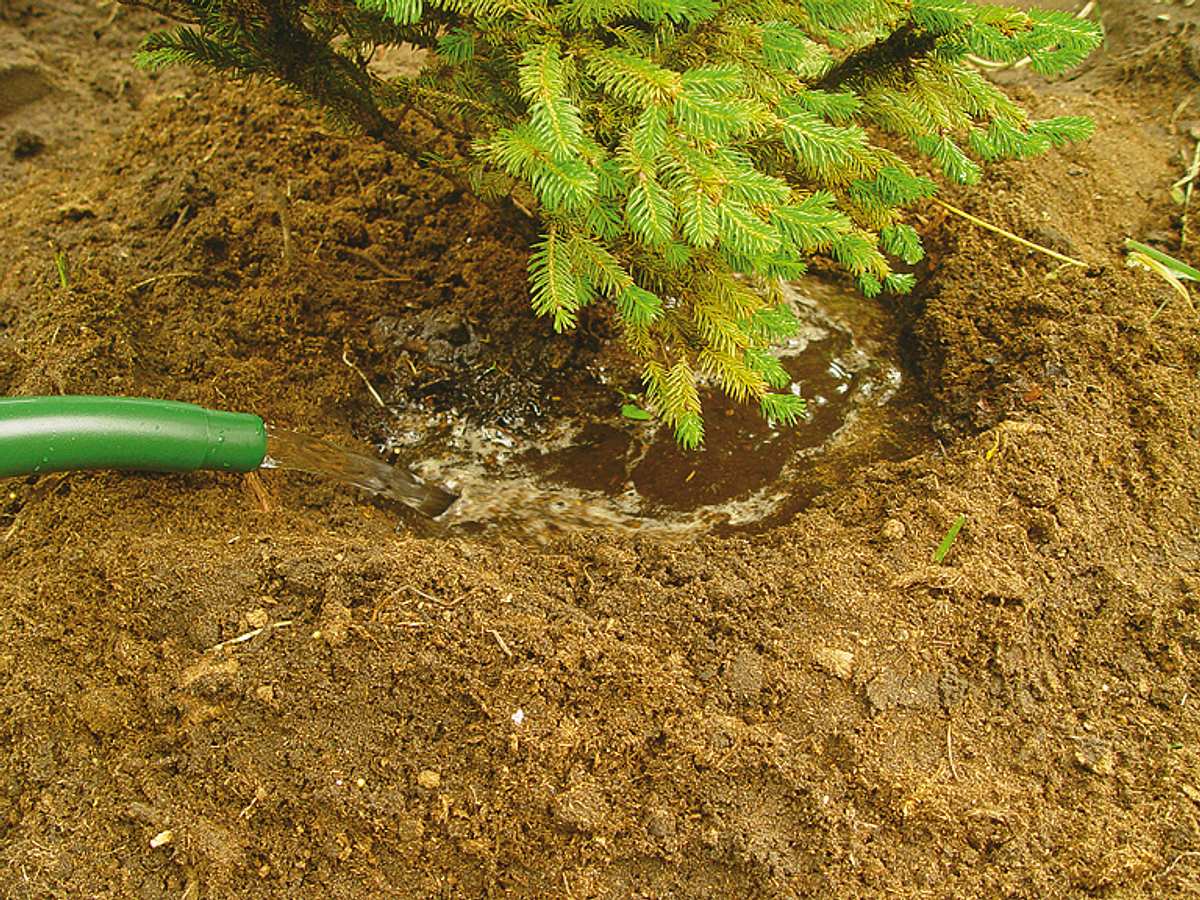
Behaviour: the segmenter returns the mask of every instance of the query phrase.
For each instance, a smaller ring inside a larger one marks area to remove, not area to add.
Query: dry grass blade
[[[1140,250],[1130,250],[1127,261],[1128,266],[1141,268],[1159,275],[1175,290],[1194,312],[1195,307],[1181,275],[1170,266],[1150,255]],[[1165,300],[1159,306],[1149,320],[1154,321],[1166,307],[1167,301]]]
[[[1049,256],[1066,264],[1084,268],[1088,267],[1087,263],[1074,257],[1070,257],[1021,237],[1009,231],[977,217],[937,198],[930,198],[932,202],[946,210],[965,219],[973,224],[997,234],[1026,247]]]

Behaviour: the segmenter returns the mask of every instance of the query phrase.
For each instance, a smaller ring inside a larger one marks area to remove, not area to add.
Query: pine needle
[[[967,59],[973,64],[990,70],[1015,69],[1024,68],[1033,62],[1032,58],[1028,55],[1015,62],[1000,62],[983,58],[973,54],[968,54]],[[1096,5],[1095,0],[1089,0],[1074,16],[1078,19],[1086,19],[1094,9]]]
[[[129,288],[130,291],[137,291],[152,284],[165,280],[195,277],[199,277],[200,273],[191,271],[179,271],[177,272],[170,272],[152,276],[136,283]]]

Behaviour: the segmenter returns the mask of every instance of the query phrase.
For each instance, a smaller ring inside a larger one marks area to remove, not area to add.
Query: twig
[[[1200,141],[1197,141],[1191,165],[1186,175],[1178,181],[1172,185],[1172,190],[1184,188],[1181,218],[1181,227],[1179,247],[1181,253],[1185,248],[1188,241],[1190,226],[1189,216],[1191,199],[1196,179],[1200,174]]]
[[[356,248],[348,247],[339,247],[340,251],[355,257],[368,263],[375,267],[378,271],[392,279],[398,280],[411,281],[412,277],[391,269],[386,266],[367,253]]]
[[[271,512],[271,506],[270,499],[265,487],[262,482],[257,473],[252,471],[245,474],[245,482],[250,491],[257,500],[260,506],[261,512]]]
[[[264,192],[269,201],[276,207],[282,233],[282,256],[285,268],[290,267],[293,261],[294,256],[291,237],[291,225],[288,195],[273,184],[267,184],[264,188]],[[290,182],[288,188],[290,194]]]
[[[362,380],[370,393],[380,407],[386,409],[386,404],[380,395],[371,383],[363,371],[349,358],[348,352],[348,348],[344,348],[342,358],[343,362],[355,372]]]
[[[211,651],[216,651],[232,645],[243,643],[250,640],[267,631],[292,625],[294,620],[281,620],[247,632],[227,640],[214,645],[208,649]]]
[[[1161,872],[1156,875],[1154,879],[1163,878],[1168,874],[1185,858],[1190,858],[1200,856],[1200,851],[1183,851],[1175,856],[1171,863]]]
[[[497,630],[493,629],[487,629],[488,633],[492,635],[502,651],[507,657],[512,658],[513,654]]]
[[[958,772],[956,768],[952,742],[951,724],[947,722],[946,740],[947,752],[949,764],[952,776],[955,781],[959,780]]]
[[[510,197],[509,199],[513,207],[517,209],[527,217],[532,220],[537,219],[533,212],[514,197]]]
[[[1189,93],[1175,108],[1169,120],[1170,129],[1174,129],[1180,117],[1190,104],[1193,98]]]
[[[190,210],[190,205],[185,203],[179,212],[174,222],[168,232],[163,238],[155,249],[153,255],[158,256],[176,234]]]
[[[1070,257],[1028,240],[1002,228],[977,217],[939,199],[935,197],[929,199],[935,204],[950,212],[959,216],[976,225],[1036,251],[1040,252],[1064,263],[1084,268],[1088,267],[1087,263],[1074,257]]]
[[[411,585],[407,585],[399,589],[402,590],[406,590],[422,598],[439,605],[444,606],[448,605],[443,601]]]
[[[130,290],[135,291],[161,280],[179,278],[198,277],[201,273],[188,271],[183,271],[160,274],[146,279],[131,286]]]
[[[210,161],[222,144],[222,140],[218,139],[213,143],[205,154],[205,156],[200,159],[199,164],[203,165]]]

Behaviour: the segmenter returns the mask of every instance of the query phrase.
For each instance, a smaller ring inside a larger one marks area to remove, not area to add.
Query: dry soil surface
[[[938,439],[912,458],[858,467],[786,524],[762,534],[675,542],[592,530],[546,538],[447,535],[387,506],[310,477],[83,474],[5,481],[0,499],[0,896],[149,898],[1005,896],[1179,896],[1200,894],[1200,346],[1197,313],[1154,276],[1124,267],[1123,238],[1146,239],[1195,263],[1168,188],[1186,172],[1200,135],[1197,14],[1183,5],[1101,0],[1109,43],[1076,78],[1044,86],[1022,72],[997,75],[1038,113],[1085,112],[1098,121],[1096,139],[1036,162],[1004,164],[961,203],[990,220],[1089,261],[1090,269],[1065,268],[930,208],[920,223],[932,251],[918,294],[889,306]],[[587,409],[612,334],[599,317],[575,335],[554,337],[528,313],[524,271],[529,231],[366,143],[333,135],[316,116],[276,91],[171,72],[154,81],[127,61],[151,15],[71,0],[0,0],[0,394],[99,393],[163,396],[241,410],[369,449],[385,419],[347,357],[388,397],[454,395],[480,419],[517,408],[530,427]],[[968,522],[943,566],[930,553],[960,512]],[[60,287],[54,255],[65,254],[70,287]],[[464,326],[482,339],[462,357]]]

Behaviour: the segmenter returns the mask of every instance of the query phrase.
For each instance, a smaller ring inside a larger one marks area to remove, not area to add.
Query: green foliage
[[[627,403],[621,406],[620,411],[622,416],[628,419],[638,421],[645,421],[653,419],[653,415],[635,404]]]
[[[959,514],[946,532],[932,556],[932,563],[937,564],[943,563],[954,544],[961,530],[968,520],[965,514]]]
[[[905,220],[905,210],[937,192],[933,175],[966,185],[978,183],[983,162],[1033,156],[1091,134],[1091,121],[1070,115],[1036,122],[970,64],[971,56],[1008,63],[1029,57],[1033,70],[1051,76],[1075,66],[1099,43],[1095,25],[1058,12],[1017,10],[954,0],[400,0],[166,0],[174,14],[193,25],[150,36],[138,57],[147,66],[187,63],[281,82],[317,101],[339,125],[361,131],[431,164],[396,128],[397,111],[414,105],[473,141],[470,158],[437,165],[487,196],[519,198],[545,225],[528,265],[533,308],[561,330],[574,328],[584,307],[601,301],[613,311],[633,352],[642,359],[647,402],[689,448],[704,440],[697,379],[713,382],[735,399],[756,401],[769,420],[790,424],[804,412],[770,346],[795,331],[796,319],[779,299],[778,280],[799,276],[809,257],[820,253],[846,269],[866,295],[912,289],[913,275],[894,268],[923,258],[920,236]],[[368,67],[375,48],[404,42],[431,50],[421,74],[384,84]]]

